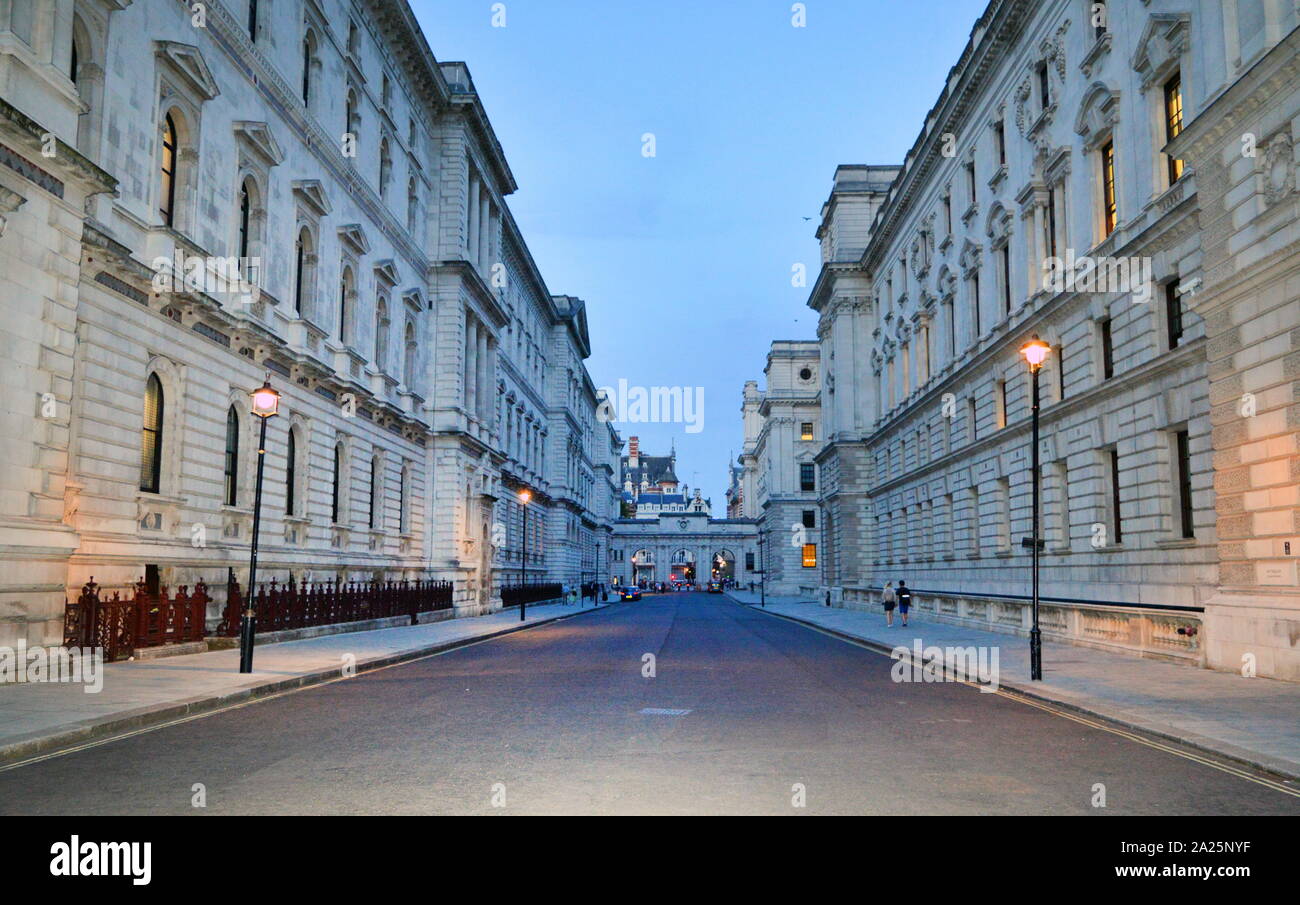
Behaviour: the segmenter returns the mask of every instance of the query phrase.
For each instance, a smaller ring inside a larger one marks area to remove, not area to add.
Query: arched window
[[[387,364],[386,359],[390,321],[388,315],[388,308],[387,299],[382,296],[378,299],[376,311],[375,344],[374,357],[376,367],[383,372]]]
[[[311,78],[314,59],[314,34],[309,30],[305,33],[302,45],[302,59],[303,69],[301,85],[301,98],[305,106],[309,106],[311,97]]]
[[[414,233],[416,228],[418,209],[418,191],[416,177],[411,177],[408,182],[408,205],[407,216],[408,232]]]
[[[159,493],[161,484],[161,466],[163,446],[164,396],[161,382],[156,374],[151,374],[147,381],[144,400],[143,427],[141,437],[141,453],[140,490],[151,493]]]
[[[227,412],[226,427],[223,503],[228,506],[236,506],[238,499],[238,477],[240,420],[237,408],[232,405]]]
[[[410,465],[404,464],[401,471],[399,490],[399,533],[404,534],[410,534],[410,521],[407,502],[409,497]]]
[[[71,43],[69,70],[69,77],[75,86],[78,82],[79,66],[81,55],[81,51],[78,37],[74,34]]]
[[[415,386],[416,355],[417,351],[415,327],[412,321],[408,320],[405,329],[405,337],[403,371],[403,381],[409,389]]]
[[[387,200],[391,178],[392,162],[388,139],[384,138],[381,142],[380,155],[379,185],[382,199]]]
[[[350,339],[350,330],[351,300],[353,280],[351,269],[345,267],[341,281],[339,309],[339,333],[340,341],[347,345]]]
[[[287,443],[286,480],[286,498],[285,509],[286,515],[292,516],[296,514],[297,490],[296,482],[297,468],[297,427],[291,427],[288,433]]]
[[[303,308],[304,287],[303,283],[306,248],[309,238],[305,229],[299,232],[295,245],[295,272],[294,295],[294,312],[301,317]]]
[[[347,93],[345,107],[345,131],[353,137],[354,142],[360,140],[357,134],[359,127],[359,117],[357,96],[355,90],[349,89]]]
[[[161,137],[162,146],[160,200],[159,210],[163,224],[169,227],[175,226],[175,205],[177,166],[177,130],[172,114],[168,113],[164,118]]]
[[[251,233],[252,195],[249,180],[245,179],[241,184],[239,192],[238,233],[238,256],[243,259],[250,258]]]
[[[337,443],[334,450],[332,486],[331,519],[332,524],[339,524],[341,513],[342,491],[341,485],[343,460],[343,443]]]
[[[369,525],[371,529],[378,529],[380,522],[380,492],[379,483],[381,467],[380,457],[376,456],[371,459],[370,468],[368,509],[369,513]]]

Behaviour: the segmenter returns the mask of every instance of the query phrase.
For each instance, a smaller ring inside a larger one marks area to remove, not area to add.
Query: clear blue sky
[[[806,305],[808,290],[791,287],[791,265],[805,262],[810,286],[820,263],[814,232],[838,163],[897,164],[910,147],[986,0],[806,0],[807,28],[794,28],[789,0],[505,0],[506,28],[493,27],[492,0],[411,0],[431,47],[441,61],[466,61],[521,189],[508,200],[551,291],[586,299],[593,352],[588,365],[597,385],[704,386],[703,431],[687,434],[683,424],[618,424],[622,436],[639,435],[645,452],[662,453],[676,440],[679,477],[712,498],[715,515],[723,515],[727,459],[741,448],[740,397],[745,379],[760,379],[772,339],[815,339],[815,315]],[[642,135],[656,136],[657,157],[642,157]]]

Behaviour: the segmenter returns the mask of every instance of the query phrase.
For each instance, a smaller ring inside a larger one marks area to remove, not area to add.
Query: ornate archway
[[[736,572],[736,556],[729,550],[723,549],[714,553],[711,560],[711,579],[719,581],[731,580],[735,578]]]
[[[670,566],[670,578],[675,581],[684,581],[692,583],[696,580],[696,558],[694,553],[685,549],[680,549],[672,555]]]
[[[640,549],[632,556],[632,583],[637,584],[644,582],[651,582],[655,580],[655,560],[653,552],[647,549]]]

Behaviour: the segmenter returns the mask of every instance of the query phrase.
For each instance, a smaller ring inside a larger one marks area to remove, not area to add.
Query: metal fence
[[[130,599],[123,599],[120,592],[114,591],[110,599],[101,598],[101,589],[92,577],[84,586],[76,601],[66,601],[64,627],[64,645],[68,647],[100,647],[108,661],[132,658],[136,649],[203,640],[209,598],[206,585],[200,580],[191,594],[188,586],[180,586],[173,595],[165,585],[153,593],[142,579],[132,588]]]
[[[546,583],[544,584],[534,584],[503,586],[500,592],[502,603],[505,608],[551,600],[563,597],[563,586],[558,583]]]
[[[283,585],[273,582],[258,585],[254,602],[257,617],[256,630],[257,634],[327,625],[344,624],[391,617],[407,617],[416,625],[418,613],[446,610],[453,607],[453,583],[448,581],[418,581],[351,583],[328,582],[298,584],[292,579]],[[231,581],[228,585],[227,602],[215,634],[225,637],[236,637],[239,632],[241,616],[247,604],[238,582]]]

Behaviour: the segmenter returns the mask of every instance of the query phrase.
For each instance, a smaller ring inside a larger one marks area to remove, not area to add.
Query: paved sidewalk
[[[354,657],[357,673],[592,610],[592,606],[550,605],[528,606],[526,621],[521,623],[517,608],[486,616],[455,619],[420,625],[331,635],[255,647],[254,673],[240,676],[238,648],[149,660],[105,664],[101,691],[87,694],[84,685],[41,683],[0,684],[0,765],[101,737],[164,722],[259,696],[339,678],[347,655]]]
[[[894,628],[887,628],[883,612],[832,608],[810,600],[768,595],[766,611],[854,638],[886,652],[897,646],[912,647],[917,638],[925,646],[998,648],[1001,687],[1082,711],[1300,780],[1300,685],[1263,678],[1246,679],[1236,675],[1044,641],[1043,681],[1030,681],[1028,638],[947,624],[919,621],[913,611],[910,626],[902,627],[896,612]],[[759,595],[746,592],[731,592],[732,599],[757,607]]]

